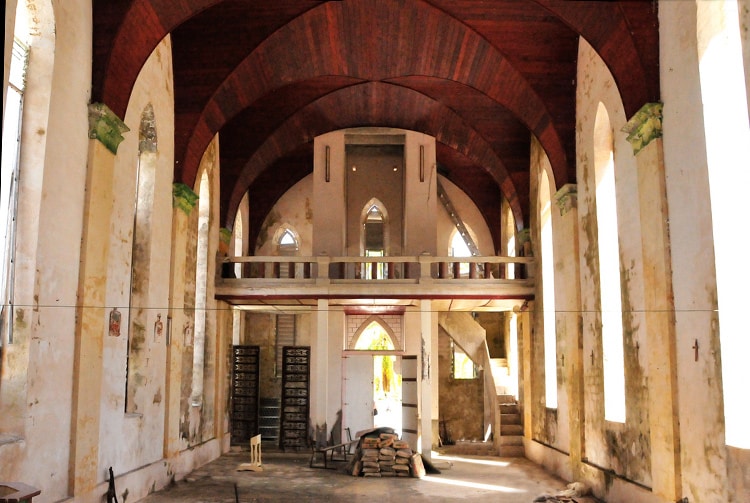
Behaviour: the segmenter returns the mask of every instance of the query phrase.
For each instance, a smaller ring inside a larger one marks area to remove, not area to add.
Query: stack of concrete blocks
[[[360,441],[350,466],[352,475],[356,476],[373,477],[409,477],[412,473],[411,468],[414,454],[407,442],[398,439],[398,435],[391,433],[381,433],[377,436],[363,437]]]

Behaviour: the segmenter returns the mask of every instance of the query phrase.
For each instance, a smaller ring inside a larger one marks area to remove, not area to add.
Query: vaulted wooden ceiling
[[[631,116],[645,103],[658,100],[658,19],[655,1],[500,0],[94,0],[93,101],[103,102],[123,118],[137,74],[152,51],[167,34],[172,37],[175,95],[175,180],[193,186],[201,156],[214,135],[219,132],[221,163],[221,210],[225,225],[231,228],[238,204],[246,192],[251,197],[251,238],[256,236],[263,219],[283,192],[312,171],[312,141],[316,135],[347,127],[382,126],[415,130],[437,137],[439,169],[478,203],[496,241],[500,238],[499,212],[501,195],[509,201],[520,227],[528,225],[530,137],[536,135],[551,161],[556,187],[575,181],[575,99],[576,63],[579,35],[585,38],[606,62],[620,90],[626,115]]]

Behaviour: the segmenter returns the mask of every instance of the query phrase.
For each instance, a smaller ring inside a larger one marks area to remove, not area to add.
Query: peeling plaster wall
[[[646,486],[651,485],[650,444],[648,408],[647,355],[639,350],[645,339],[643,316],[644,310],[641,251],[637,172],[633,151],[621,129],[627,122],[614,80],[601,59],[585,41],[581,38],[578,61],[577,123],[578,208],[581,231],[580,253],[583,314],[583,352],[586,426],[585,435],[585,456],[589,462]],[[595,195],[596,187],[594,157],[594,127],[600,101],[606,108],[613,133],[615,181],[619,245],[625,379],[626,423],[615,423],[604,420],[604,402],[600,310],[598,232]]]
[[[108,477],[105,469],[112,465],[117,474],[131,471],[160,459],[163,455],[166,373],[166,330],[169,302],[171,242],[173,141],[170,133],[173,129],[173,93],[171,75],[171,43],[166,38],[155,50],[140,73],[125,116],[125,123],[130,128],[119,148],[114,171],[115,201],[98,201],[102,205],[112,205],[112,227],[110,235],[110,256],[107,275],[107,305],[118,307],[122,314],[121,337],[105,337],[103,351],[103,373],[100,408],[99,463],[102,483]],[[136,200],[139,158],[139,130],[142,112],[148,104],[153,105],[157,135],[157,150],[154,161],[154,193],[150,227],[148,256],[143,258],[149,264],[148,275],[136,284],[132,284],[131,267],[133,256],[134,204]],[[130,409],[135,413],[125,413],[126,379],[134,380],[135,395],[131,397]],[[137,366],[131,352],[130,375],[126,375],[128,355],[128,337],[136,337],[132,330],[137,330],[140,343],[131,338],[131,349],[138,354]],[[138,289],[140,302],[129,309],[131,288]],[[162,322],[162,335],[156,335],[157,314]],[[138,323],[131,324],[134,314],[138,313]]]
[[[735,68],[720,56],[730,55],[736,26],[727,26],[734,4],[727,2],[661,2],[659,8],[661,38],[660,55],[664,109],[664,160],[672,246],[677,364],[679,400],[682,483],[683,494],[692,501],[745,501],[749,488],[736,462],[748,457],[744,451],[725,447],[724,403],[722,380],[718,311],[721,307],[717,290],[716,260],[728,251],[721,245],[736,239],[734,226],[719,215],[713,215],[724,223],[713,227],[712,210],[732,209],[724,215],[734,215],[734,204],[712,200],[710,190],[728,182],[734,186],[727,196],[738,202],[746,190],[746,183],[738,183],[747,172],[738,173],[739,179],[720,177],[728,168],[724,155],[732,164],[747,165],[747,142],[738,145],[731,143],[739,131],[734,130],[743,111],[737,108],[727,109],[726,97],[736,98],[737,82],[725,79]],[[739,2],[739,42],[742,47],[745,69],[744,82],[748,83],[748,49],[747,1]],[[746,337],[747,331],[743,326],[737,331],[729,329],[724,337]],[[718,175],[713,188],[709,172]],[[741,276],[746,270],[741,264],[736,270]],[[726,89],[726,96],[718,95]]]
[[[476,379],[453,379],[451,372],[452,367],[451,338],[444,330],[440,328],[438,338],[438,364],[439,416],[441,423],[440,433],[443,442],[466,440],[483,441],[484,403],[484,388],[481,373]]]
[[[0,473],[5,480],[22,480],[42,489],[50,500],[64,499],[68,494],[72,412],[71,394],[76,328],[76,311],[88,145],[87,105],[90,99],[91,27],[90,3],[82,0],[61,3],[37,2],[38,37],[34,41],[34,55],[29,62],[28,73],[39,78],[29,78],[25,97],[22,139],[16,265],[15,303],[18,307],[13,315],[14,344],[4,347],[0,393]],[[6,8],[13,8],[17,2],[9,2]],[[6,26],[6,38],[13,32]]]

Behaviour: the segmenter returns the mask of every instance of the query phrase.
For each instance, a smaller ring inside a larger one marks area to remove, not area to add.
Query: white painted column
[[[432,349],[438,345],[433,339],[433,331],[437,339],[437,328],[433,321],[432,305],[431,300],[421,300],[420,305],[421,349],[420,370],[419,439],[417,449],[427,460],[431,459],[431,453],[433,442],[433,400],[436,407],[438,401],[433,399],[433,395],[437,390],[437,378],[433,380],[433,376],[437,376],[437,358],[435,358],[435,368],[432,368]],[[438,417],[436,412],[434,417]],[[433,391],[433,382],[435,387]]]
[[[312,335],[311,352],[310,412],[311,426],[314,431],[313,441],[323,444],[327,441],[328,430],[327,419],[328,379],[329,357],[328,339],[329,313],[329,301],[325,299],[319,299],[317,309],[314,315],[316,321]]]

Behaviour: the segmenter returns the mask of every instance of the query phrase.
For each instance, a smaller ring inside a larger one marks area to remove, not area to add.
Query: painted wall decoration
[[[121,314],[117,308],[113,308],[110,313],[109,318],[109,336],[114,337],[119,337],[121,332]]]
[[[157,314],[157,319],[155,323],[154,324],[154,340],[155,342],[160,341],[163,334],[163,323],[161,320],[161,313]]]

